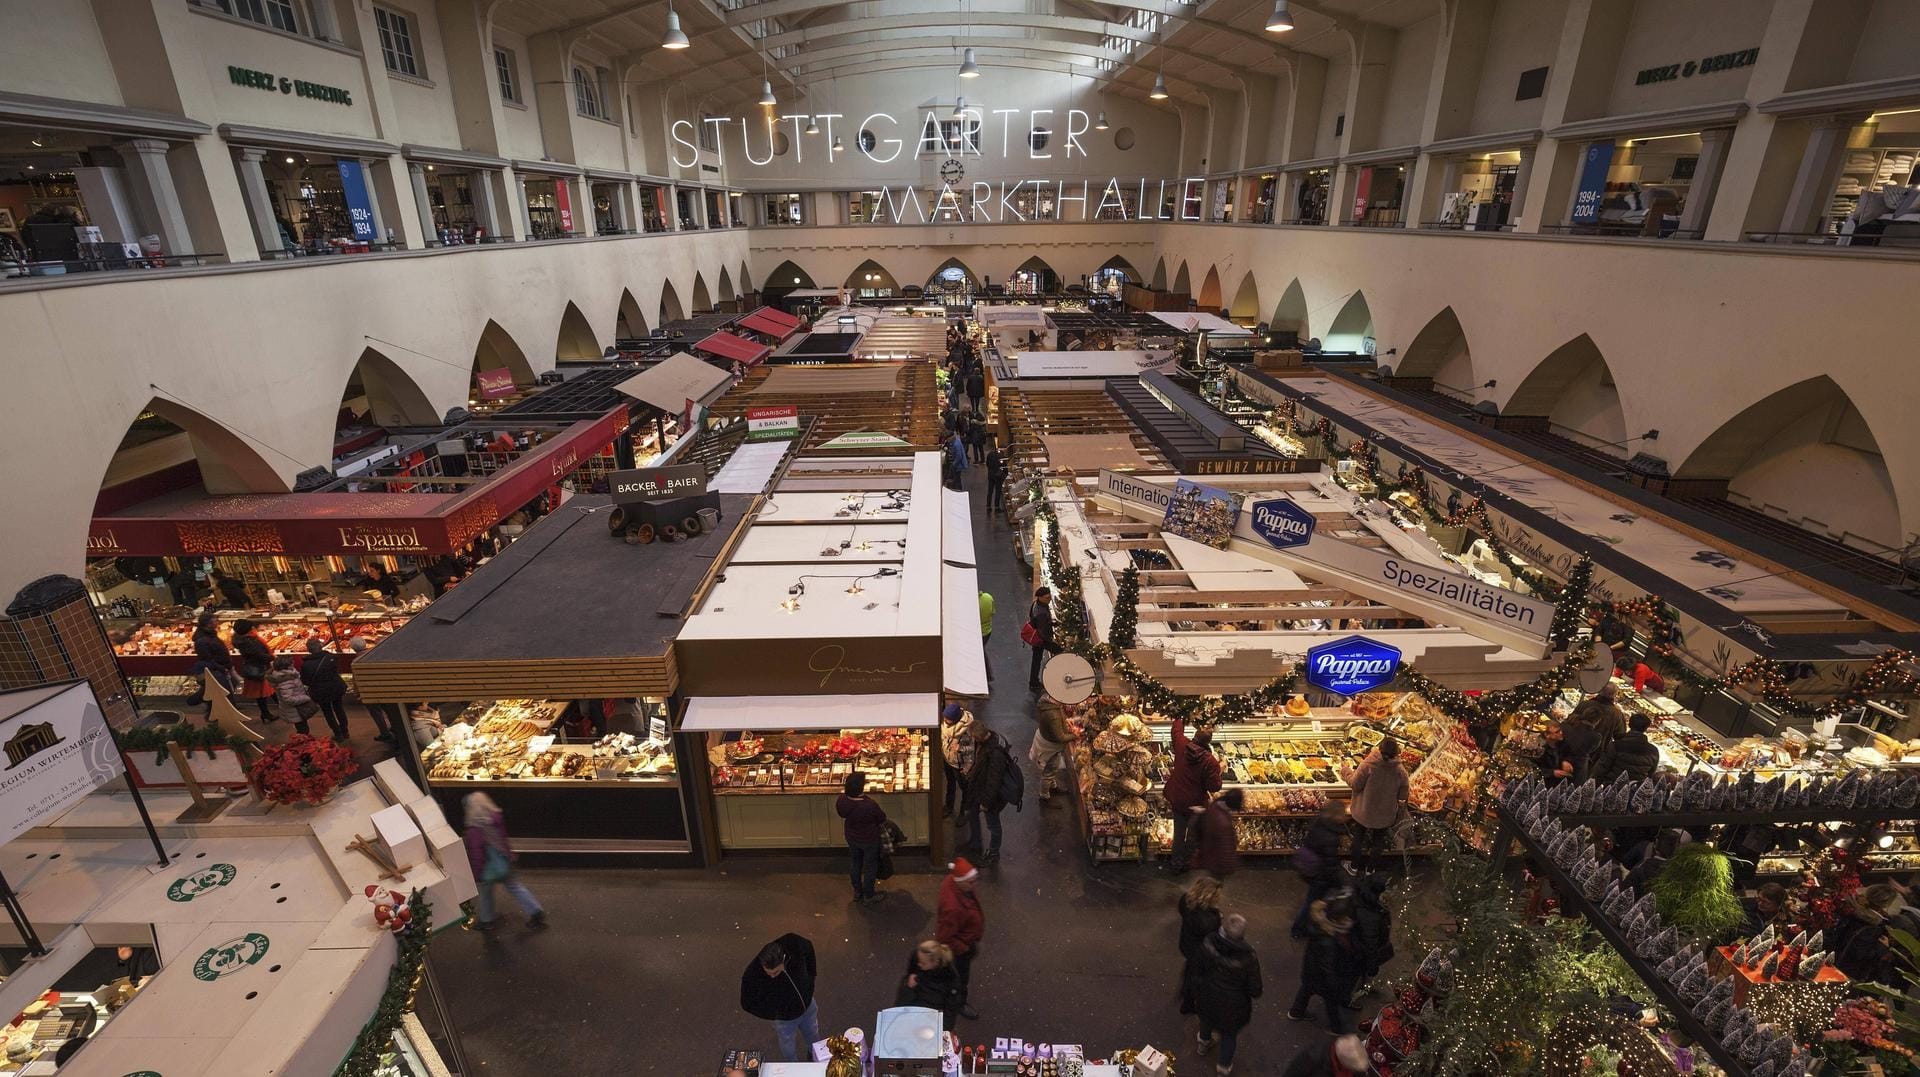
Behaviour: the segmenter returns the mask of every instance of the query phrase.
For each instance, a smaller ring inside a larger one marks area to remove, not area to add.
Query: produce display
[[[502,700],[472,705],[422,753],[430,784],[449,784],[471,781],[598,780],[672,780],[677,770],[668,743],[637,738],[628,733],[610,734],[594,744],[558,744],[552,730],[567,706],[564,701]]]
[[[930,789],[930,758],[926,733],[898,728],[842,730],[836,736],[823,733],[793,733],[748,734],[735,741],[714,743],[707,749],[715,794],[744,794],[774,792],[838,792],[854,770],[866,774],[868,792],[916,792]]]
[[[290,614],[220,612],[215,630],[230,649],[233,622],[242,618],[255,621],[257,636],[275,653],[304,657],[308,640],[319,638],[338,654],[349,654],[348,641],[358,636],[377,644],[405,624],[410,616],[383,611],[357,612],[355,607],[343,606],[341,613],[319,610]],[[134,623],[109,623],[109,636],[118,657],[135,660],[122,663],[130,675],[184,674],[194,661],[192,642],[194,623],[192,612],[180,606],[180,619],[145,620]]]

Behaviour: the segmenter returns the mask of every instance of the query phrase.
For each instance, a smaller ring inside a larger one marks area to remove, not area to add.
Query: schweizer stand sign
[[[1282,549],[1306,545],[1312,537],[1315,525],[1315,517],[1288,498],[1277,498],[1253,502],[1250,506],[1250,529],[1270,546]]]
[[[1311,648],[1307,652],[1307,681],[1311,685],[1333,694],[1350,696],[1372,691],[1392,682],[1399,673],[1401,652],[1398,648],[1355,635]]]

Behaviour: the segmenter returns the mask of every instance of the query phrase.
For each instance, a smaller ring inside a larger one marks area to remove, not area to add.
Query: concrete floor
[[[772,1028],[738,1010],[739,975],[763,943],[792,930],[812,939],[819,953],[822,1034],[857,1025],[871,1030],[875,1010],[889,1006],[912,945],[931,935],[940,874],[923,861],[882,885],[885,901],[867,909],[851,903],[844,856],[736,858],[708,870],[525,868],[522,878],[549,909],[551,927],[533,932],[513,910],[496,938],[454,930],[434,942],[432,962],[474,1073],[525,1075],[641,1073],[693,1077],[713,1074],[727,1048],[776,1050]],[[1175,1055],[1179,1074],[1211,1073],[1211,1061],[1194,1053],[1192,1021],[1178,1015],[1177,881],[1160,865],[1090,863],[1067,797],[1037,803],[1038,779],[1023,753],[1032,733],[1031,696],[1025,689],[1027,650],[1017,639],[1029,592],[1028,574],[1013,554],[1007,526],[981,513],[980,471],[971,472],[980,581],[997,599],[998,617],[988,654],[999,680],[984,713],[1028,770],[1026,809],[1007,813],[1003,860],[981,872],[987,934],[974,970],[971,1000],[982,1019],[960,1022],[963,1043],[991,1042],[996,1037],[1083,1044],[1093,1057],[1150,1043]],[[1300,949],[1287,930],[1304,890],[1281,858],[1253,859],[1227,883],[1227,906],[1249,917],[1249,937],[1261,956],[1266,991],[1241,1042],[1236,1073],[1277,1073],[1300,1046],[1325,1040],[1321,1026],[1290,1022],[1283,1016],[1297,982]]]

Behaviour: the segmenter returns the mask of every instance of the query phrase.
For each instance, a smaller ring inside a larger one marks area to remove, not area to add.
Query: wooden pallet
[[[1168,467],[1162,454],[1103,390],[1041,390],[1028,392],[1015,388],[1003,388],[999,395],[1002,427],[1008,432],[1009,467],[1016,472],[1032,467],[1050,469],[1043,437],[1047,435],[1102,434],[1128,434],[1137,453],[1159,469]]]
[[[941,403],[931,362],[871,364],[899,369],[895,391],[887,392],[816,394],[756,393],[771,371],[763,366],[750,372],[744,382],[713,404],[713,415],[732,418],[742,416],[749,408],[789,405],[797,407],[801,415],[817,420],[803,447],[810,449],[849,432],[879,432],[903,439],[915,450],[934,450],[940,446],[939,408]]]

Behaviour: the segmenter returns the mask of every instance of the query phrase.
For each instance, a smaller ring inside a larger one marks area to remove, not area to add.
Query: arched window
[[[600,83],[596,73],[583,66],[576,65],[572,71],[577,113],[583,116],[598,119],[608,119],[603,104]]]

